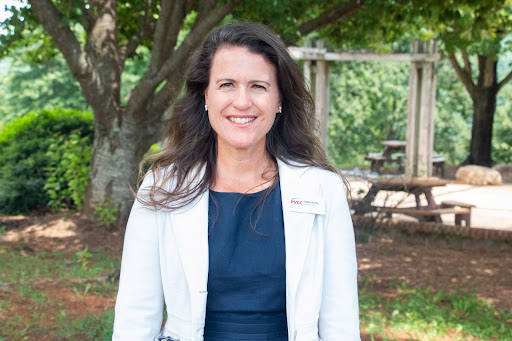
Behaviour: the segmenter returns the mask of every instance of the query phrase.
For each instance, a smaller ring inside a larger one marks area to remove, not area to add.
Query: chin
[[[264,141],[260,141],[256,142],[251,140],[252,141],[242,140],[234,140],[232,141],[226,141],[228,142],[222,144],[223,147],[228,148],[232,148],[238,150],[246,150],[253,149],[257,148],[260,143],[263,147],[265,146],[265,142]]]

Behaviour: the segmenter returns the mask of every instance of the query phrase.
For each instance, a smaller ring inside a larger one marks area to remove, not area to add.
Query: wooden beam
[[[440,54],[436,53],[416,53],[412,54],[406,53],[380,54],[372,52],[350,52],[346,51],[334,52],[330,52],[323,48],[299,47],[289,47],[288,49],[293,58],[301,60],[314,60],[337,61],[385,61],[408,62],[435,62],[440,60]]]

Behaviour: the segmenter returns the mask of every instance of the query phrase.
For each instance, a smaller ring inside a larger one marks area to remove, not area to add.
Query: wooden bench
[[[471,210],[475,205],[465,203],[453,200],[445,200],[447,201],[442,201],[440,207],[443,208],[453,208],[461,210],[465,210],[469,211],[465,214],[461,213],[459,215],[455,214],[455,224],[457,225],[461,225],[461,221],[463,220],[466,222],[466,226],[470,227]]]
[[[402,161],[399,159],[394,159],[386,156],[381,153],[369,153],[364,156],[365,160],[371,161],[371,163],[370,170],[373,172],[380,173],[380,169],[384,164],[386,162],[390,163],[393,162],[398,164],[401,165]]]
[[[446,158],[439,155],[434,155],[432,158],[432,164],[434,168],[434,173],[438,175],[439,176],[444,178],[445,174],[445,172],[444,165],[447,159]]]
[[[398,208],[385,208],[384,211],[391,213],[397,213],[412,216],[420,220],[424,218],[429,218],[434,220],[439,222],[442,220],[436,218],[441,216],[443,214],[455,214],[455,225],[461,226],[463,221],[465,221],[465,226],[470,226],[470,220],[471,208],[456,206],[449,207],[447,206],[442,206],[439,208],[418,208],[414,207]]]
[[[380,173],[380,169],[384,163],[386,160],[387,162],[387,157],[383,156],[382,153],[369,153],[364,156],[365,160],[371,161],[371,163],[370,170],[373,172]]]

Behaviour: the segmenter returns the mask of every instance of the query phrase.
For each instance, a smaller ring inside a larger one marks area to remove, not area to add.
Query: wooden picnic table
[[[455,213],[456,219],[456,224],[460,225],[463,219],[468,227],[470,223],[470,212],[472,205],[456,202],[448,202],[437,205],[431,188],[448,185],[449,181],[436,177],[371,177],[367,179],[371,185],[370,189],[363,199],[354,205],[355,214],[362,214],[373,211],[379,210],[383,210],[389,213],[398,213],[410,215],[420,220],[432,220],[442,224],[441,214]],[[380,207],[372,205],[375,198],[380,191],[399,191],[415,195],[416,207],[411,207],[401,208],[388,206]],[[428,205],[422,205],[421,200],[421,194],[425,197]]]
[[[385,147],[383,154],[387,153],[386,152],[390,154],[394,151],[405,150],[406,146],[406,141],[398,140],[385,140],[387,141],[382,141],[382,143]]]
[[[377,173],[380,173],[384,163],[397,163],[400,168],[400,172],[403,173],[404,169],[406,142],[402,140],[387,140],[381,142],[384,147],[383,153],[370,153],[365,155],[365,159],[371,161],[370,171]],[[437,174],[444,178],[444,165],[446,158],[439,155],[433,155],[432,162],[436,175]]]
[[[380,142],[384,145],[384,149],[382,153],[370,153],[365,156],[365,159],[371,161],[371,165],[370,167],[372,172],[380,173],[381,168],[385,162],[397,162],[400,166],[403,160],[399,158],[392,159],[392,153],[399,151],[405,151],[406,145],[406,141],[396,140],[387,140]]]

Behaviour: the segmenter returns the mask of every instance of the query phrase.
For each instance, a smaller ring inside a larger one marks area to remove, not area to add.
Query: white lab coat
[[[337,341],[360,340],[358,312],[357,281],[357,268],[353,228],[343,183],[339,176],[331,172],[313,167],[293,167],[278,160],[285,234],[286,266],[286,304],[289,341]],[[208,267],[208,206],[209,196],[205,193],[185,208],[171,212],[144,207],[136,201],[132,209],[126,231],[118,295],[116,304],[113,340],[149,341],[163,335],[184,341],[202,341],[206,310]],[[164,302],[167,312],[165,325],[161,331]],[[148,177],[141,187],[150,186],[153,179]]]

